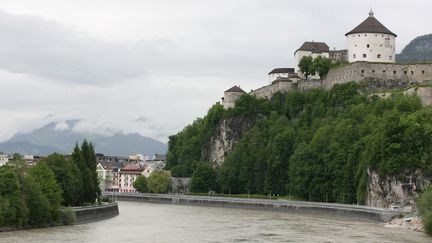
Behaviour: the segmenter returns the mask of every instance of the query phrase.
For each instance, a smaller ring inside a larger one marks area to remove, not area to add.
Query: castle
[[[268,73],[269,80],[269,84],[250,92],[255,97],[270,99],[275,92],[287,92],[291,90],[297,90],[304,91],[314,88],[321,88],[330,89],[333,85],[353,81],[357,82],[368,81],[378,81],[386,83],[393,83],[407,85],[414,83],[432,83],[432,64],[405,64],[395,63],[396,39],[397,35],[388,29],[374,17],[374,12],[371,10],[368,17],[355,28],[345,34],[347,42],[347,49],[343,50],[330,50],[327,44],[323,42],[306,42],[298,49],[294,52],[295,62],[295,68],[277,68]],[[349,64],[330,69],[325,78],[321,80],[318,75],[310,76],[306,79],[297,66],[304,56],[310,56],[314,58],[321,56],[329,59],[333,62],[342,61],[347,61]],[[225,91],[222,99],[222,103],[225,109],[234,107],[236,101],[240,96],[245,93],[239,86],[235,86]]]

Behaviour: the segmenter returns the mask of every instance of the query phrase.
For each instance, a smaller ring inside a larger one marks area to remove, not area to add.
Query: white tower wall
[[[349,62],[363,61],[372,62],[395,62],[395,36],[389,34],[369,33],[357,33],[347,35],[348,59]]]

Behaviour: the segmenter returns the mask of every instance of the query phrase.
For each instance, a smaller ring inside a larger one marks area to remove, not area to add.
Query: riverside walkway
[[[400,215],[400,212],[393,212],[387,209],[356,205],[328,203],[301,201],[279,200],[247,198],[204,196],[197,196],[178,194],[161,194],[139,193],[132,193],[104,192],[105,196],[114,198],[121,201],[138,201],[156,203],[176,204],[187,205],[215,206],[222,207],[241,208],[280,211],[319,214],[332,214],[346,216],[366,220],[378,222],[386,222]]]

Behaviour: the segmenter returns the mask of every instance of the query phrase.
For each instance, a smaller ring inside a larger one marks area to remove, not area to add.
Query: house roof
[[[270,72],[267,74],[274,74],[278,73],[276,74],[283,73],[294,73],[294,68],[276,68],[274,69]]]
[[[143,171],[144,169],[141,165],[137,164],[128,164],[124,166],[121,170],[122,171]]]
[[[300,50],[306,51],[310,51],[316,53],[329,52],[329,47],[326,43],[322,42],[315,42],[311,41],[313,42],[304,42],[300,48],[295,51],[296,52]]]
[[[234,86],[224,92],[235,92],[246,93],[245,91],[240,88],[241,87],[234,85],[236,86]]]
[[[369,14],[369,17],[352,30],[344,35],[346,36],[350,34],[363,33],[373,33],[388,34],[392,35],[396,37],[397,35],[388,29],[374,17],[374,14],[372,10],[371,10]]]

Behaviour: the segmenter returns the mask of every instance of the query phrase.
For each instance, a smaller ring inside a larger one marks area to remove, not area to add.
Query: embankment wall
[[[81,224],[111,218],[116,216],[119,215],[118,203],[110,203],[110,204],[94,206],[76,207],[72,208],[76,215],[76,220],[75,224]]]
[[[117,200],[132,201],[138,201],[154,203],[176,204],[185,205],[210,206],[236,208],[267,210],[287,212],[297,212],[315,214],[331,214],[345,216],[352,218],[378,222],[386,222],[399,215],[399,213],[390,211],[383,209],[363,206],[339,204],[297,201],[277,200],[250,199],[246,198],[234,198],[212,197],[176,195],[158,194],[138,194],[117,193],[116,196]]]

